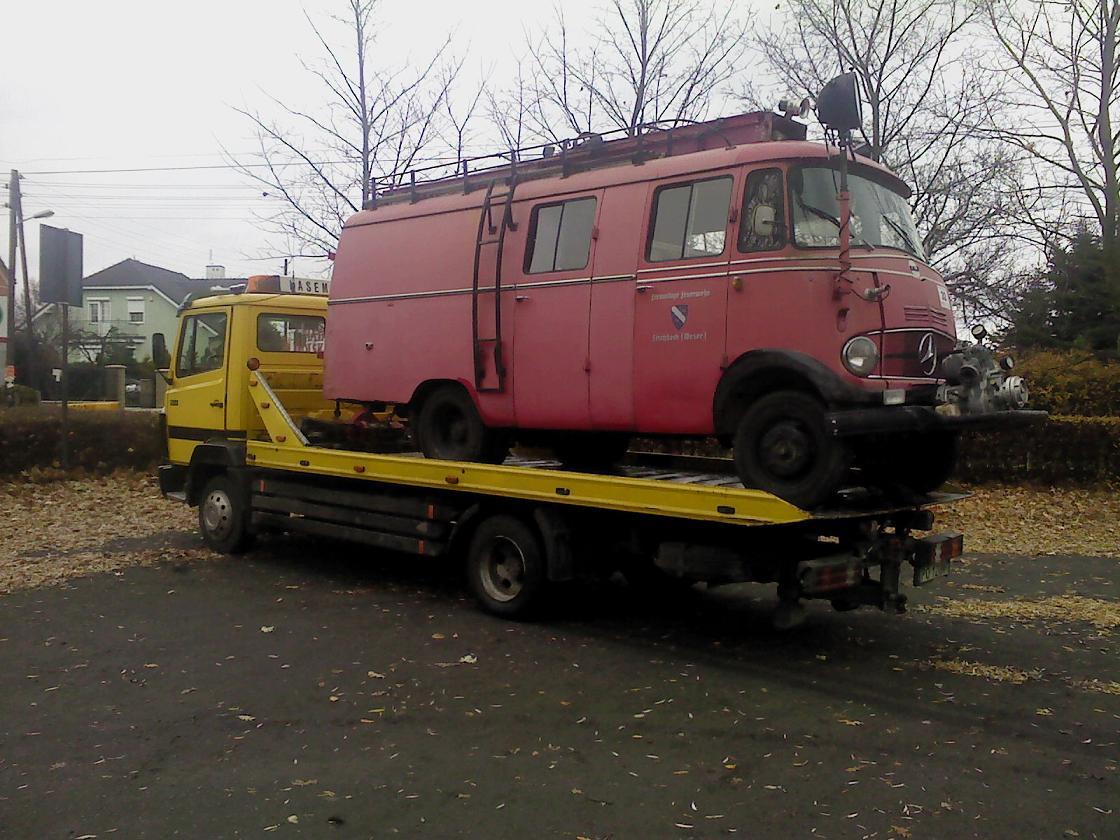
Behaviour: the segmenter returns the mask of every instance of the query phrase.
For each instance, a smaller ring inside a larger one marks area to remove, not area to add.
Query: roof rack
[[[780,114],[769,112],[754,112],[704,122],[685,120],[664,121],[642,124],[634,133],[624,128],[605,133],[584,132],[573,138],[510,149],[418,167],[388,179],[389,183],[379,190],[378,178],[371,178],[370,199],[363,209],[373,209],[380,203],[415,202],[425,198],[459,192],[467,194],[497,179],[508,183],[554,176],[565,177],[581,171],[625,164],[639,165],[650,160],[722,147],[731,149],[740,144],[777,140],[804,140],[807,126]]]

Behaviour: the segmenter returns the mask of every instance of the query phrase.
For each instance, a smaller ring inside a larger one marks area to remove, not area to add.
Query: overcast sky
[[[48,209],[56,213],[49,223],[84,233],[86,274],[130,257],[200,277],[211,258],[234,275],[277,272],[279,261],[258,259],[268,252],[268,238],[253,222],[254,211],[268,210],[260,189],[226,168],[136,173],[45,174],[54,171],[223,165],[222,146],[236,152],[253,149],[253,133],[233,105],[269,109],[267,92],[304,107],[315,107],[322,91],[300,66],[298,57],[316,60],[320,54],[303,12],[318,16],[342,9],[340,0],[195,0],[190,4],[148,0],[5,3],[5,44],[0,61],[0,166],[23,171],[24,215]],[[525,27],[537,27],[552,4],[498,0],[474,5],[442,0],[407,2],[383,0],[377,62],[397,63],[430,55],[452,31],[459,54],[468,53],[467,70],[477,76],[485,67],[496,83],[512,50],[520,50]],[[572,25],[586,25],[601,4],[593,0],[565,0],[564,7]],[[28,231],[33,277],[36,273],[38,238],[32,222]],[[0,228],[7,259],[7,224]]]

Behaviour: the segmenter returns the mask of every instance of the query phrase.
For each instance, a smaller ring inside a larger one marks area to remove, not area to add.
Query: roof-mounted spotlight
[[[975,340],[979,342],[984,340],[988,336],[988,332],[986,328],[983,324],[976,324],[970,330],[971,334]]]
[[[818,120],[825,128],[840,132],[847,132],[858,129],[862,126],[862,104],[859,94],[858,80],[854,73],[849,72],[838,76],[830,81],[821,89],[816,102]]]

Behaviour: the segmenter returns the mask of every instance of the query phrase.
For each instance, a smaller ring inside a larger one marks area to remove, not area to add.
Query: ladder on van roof
[[[474,257],[472,285],[472,332],[475,387],[478,392],[504,392],[507,369],[503,354],[501,308],[501,278],[506,230],[516,230],[518,224],[513,220],[512,204],[517,182],[515,163],[506,184],[506,193],[494,194],[500,180],[491,180],[487,187],[481,209]],[[483,310],[485,302],[483,296],[490,294],[493,300],[492,317],[487,318],[488,311]],[[497,203],[501,203],[501,217],[495,225],[494,210]],[[489,257],[487,249],[492,249],[492,264]]]

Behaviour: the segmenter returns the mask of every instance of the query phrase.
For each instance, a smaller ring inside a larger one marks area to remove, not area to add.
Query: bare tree
[[[1069,219],[1070,201],[1079,206],[1098,229],[1106,249],[1111,250],[1120,235],[1120,43],[1120,0],[1030,0],[986,0],[984,7],[991,37],[1002,60],[990,70],[1007,75],[1011,108],[989,121],[989,132],[1035,164],[1031,169],[1036,191],[1057,197],[1041,207],[1043,214],[1029,213],[1029,221],[1042,235],[1077,234],[1077,219]]]
[[[603,14],[593,25],[594,36],[584,44],[572,34],[562,11],[558,7],[552,22],[536,39],[530,38],[531,95],[523,99],[535,135],[552,139],[610,126],[633,135],[649,124],[701,119],[732,78],[741,71],[747,40],[747,22],[736,11],[735,3],[694,0],[612,0]]]
[[[754,44],[785,92],[817,94],[826,82],[842,71],[854,71],[866,106],[862,153],[893,168],[913,189],[911,202],[929,259],[943,272],[965,314],[1002,318],[1011,297],[1008,286],[1016,275],[1013,240],[1015,204],[1023,199],[1014,189],[1017,155],[982,136],[977,127],[996,110],[1000,95],[997,78],[979,74],[976,59],[967,45],[980,17],[975,4],[966,0],[786,0],[784,22],[761,32]],[[777,96],[765,94],[764,85],[748,84],[743,97],[757,105]]]
[[[253,124],[260,148],[255,158],[236,158],[233,163],[281,201],[280,209],[260,220],[265,228],[285,239],[287,250],[322,257],[335,248],[344,220],[370,202],[372,181],[389,186],[398,184],[407,170],[433,160],[453,135],[463,140],[469,115],[453,111],[447,98],[462,64],[449,57],[450,41],[445,41],[428,60],[408,67],[381,67],[373,62],[379,0],[345,0],[345,15],[329,17],[330,30],[306,16],[324,55],[320,61],[302,64],[325,88],[325,105],[304,109],[273,98],[269,114],[250,108],[237,109]],[[333,36],[338,29],[348,32],[349,43],[345,50]]]

